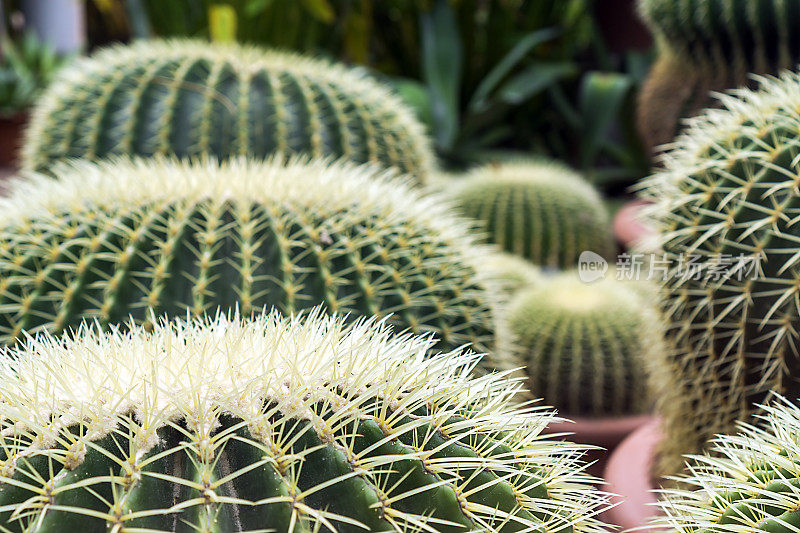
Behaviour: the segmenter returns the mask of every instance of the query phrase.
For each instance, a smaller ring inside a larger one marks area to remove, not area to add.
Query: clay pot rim
[[[648,422],[626,437],[612,453],[606,466],[603,477],[606,483],[605,490],[614,495],[611,502],[616,505],[605,513],[605,520],[618,526],[623,530],[634,530],[641,533],[660,533],[668,530],[651,526],[649,521],[659,515],[657,488],[653,482],[652,468],[659,443],[663,437],[660,427],[661,419],[654,417]]]
[[[545,431],[546,435],[555,434],[562,436],[567,436],[573,441],[608,448],[613,448],[623,441],[627,436],[653,419],[651,414],[639,414],[635,415],[626,415],[614,417],[595,418],[583,417],[571,417],[567,415],[558,415],[564,419],[550,422]]]

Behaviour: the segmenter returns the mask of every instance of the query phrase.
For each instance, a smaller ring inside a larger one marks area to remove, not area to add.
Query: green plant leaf
[[[434,136],[439,146],[446,150],[453,146],[458,133],[459,115],[459,93],[462,71],[462,47],[455,15],[447,0],[436,0],[432,9],[421,16],[423,76],[431,96],[431,109],[435,127]]]
[[[314,18],[324,23],[329,24],[333,22],[335,18],[335,11],[327,0],[302,0],[302,3],[306,11]]]
[[[226,4],[213,4],[209,6],[208,18],[209,16],[209,33],[212,42],[235,42],[237,30],[237,14],[233,6]]]
[[[552,86],[565,78],[575,75],[578,70],[577,65],[569,62],[536,62],[513,77],[503,85],[499,92],[499,97],[503,102],[513,105],[518,105]]]
[[[619,114],[626,97],[632,86],[632,80],[627,76],[615,73],[591,72],[584,76],[581,88],[579,104],[579,112],[583,119],[582,129],[581,162],[583,168],[588,168],[594,161],[602,149],[606,137],[612,125]]]
[[[540,44],[558,36],[560,32],[557,28],[548,28],[534,31],[524,36],[483,79],[475,91],[469,103],[469,108],[478,112],[486,106],[486,101],[492,92],[499,84],[528,54],[533,49]]]

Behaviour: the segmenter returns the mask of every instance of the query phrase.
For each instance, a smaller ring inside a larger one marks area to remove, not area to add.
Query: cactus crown
[[[578,279],[574,272],[567,272],[520,293],[510,304],[508,312],[508,326],[519,346],[519,355],[526,368],[532,393],[544,398],[545,402],[572,416],[606,416],[636,414],[648,408],[650,399],[647,381],[647,361],[661,354],[660,332],[655,312],[625,283],[610,279],[587,284]]]
[[[421,124],[398,97],[366,75],[364,71],[298,55],[233,44],[212,44],[188,40],[153,41],[110,47],[63,70],[34,111],[23,150],[24,168],[45,169],[54,161],[70,158],[98,159],[114,155],[173,155],[184,158],[210,155],[222,159],[238,156],[265,158],[274,153],[343,157],[361,163],[370,162],[396,168],[423,181],[431,169],[433,157]]]
[[[402,329],[434,332],[447,350],[470,342],[483,351],[492,345],[493,317],[489,292],[471,262],[484,252],[473,244],[466,225],[450,214],[450,207],[436,197],[420,193],[389,172],[342,162],[275,159],[264,162],[242,161],[191,163],[162,160],[112,161],[98,164],[78,161],[53,167],[56,181],[44,175],[15,183],[8,198],[0,200],[0,335],[7,343],[26,331],[60,331],[78,324],[84,317],[97,318],[104,325],[126,321],[130,317],[146,322],[149,309],[173,316],[199,315],[238,306],[244,314],[274,306],[287,314],[323,303],[328,310],[360,316],[387,316]]]
[[[680,490],[665,491],[660,505],[667,516],[660,523],[676,533],[768,532],[772,533],[796,531],[800,525],[800,513],[797,508],[800,496],[800,408],[783,400],[766,407],[759,428],[743,424],[739,435],[720,435],[713,442],[712,449],[716,456],[694,456],[689,464],[689,474],[675,478],[683,484]]]
[[[776,72],[781,69],[793,67],[800,57],[800,30],[795,23],[800,17],[800,0],[714,0],[692,1],[658,0],[639,0],[639,6],[642,16],[666,48],[679,53],[685,60],[714,65],[718,68],[732,68],[743,75],[749,72]]]
[[[490,165],[476,169],[463,178],[452,183],[448,193],[462,213],[482,223],[489,242],[497,244],[506,251],[524,257],[539,265],[567,268],[576,264],[582,251],[591,249],[608,258],[613,253],[614,244],[607,212],[597,191],[577,174],[563,165],[547,162],[515,161],[496,165]]]
[[[498,288],[510,294],[530,286],[536,285],[542,281],[543,274],[537,267],[520,257],[501,252],[497,252],[486,255],[478,260],[479,267],[486,277],[496,282]]]
[[[151,333],[138,328],[101,335],[93,329],[59,339],[44,335],[4,354],[8,356],[0,369],[0,456],[0,521],[11,530],[105,531],[109,529],[161,531],[215,531],[223,523],[239,530],[310,531],[519,531],[598,532],[604,530],[593,518],[604,497],[590,488],[578,465],[579,445],[542,441],[538,435],[551,416],[509,401],[519,387],[500,375],[469,378],[477,356],[456,352],[427,359],[430,337],[391,336],[384,324],[370,320],[349,326],[314,312],[307,317],[282,318],[274,312],[249,322],[224,318],[186,323],[157,321]]]
[[[800,104],[800,75],[788,73],[777,79],[762,79],[759,91],[742,90],[721,99],[725,109],[709,111],[689,123],[687,133],[678,139],[673,150],[664,157],[665,169],[644,183],[644,195],[655,202],[652,214],[660,230],[661,247],[671,267],[663,285],[665,313],[671,347],[664,374],[655,381],[664,383],[661,408],[668,438],[662,443],[663,472],[673,472],[682,465],[681,454],[699,451],[712,435],[732,431],[735,420],[749,420],[756,404],[762,404],[771,390],[792,397],[800,397],[798,353],[800,270],[797,224],[800,219],[800,146],[797,141],[800,131],[797,109]]]

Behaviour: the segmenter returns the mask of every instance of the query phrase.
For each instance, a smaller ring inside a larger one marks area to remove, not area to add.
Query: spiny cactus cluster
[[[489,294],[471,262],[483,253],[446,205],[373,168],[326,161],[283,161],[279,159],[263,162],[243,161],[192,163],[153,160],[117,161],[101,163],[77,162],[54,167],[55,181],[44,175],[16,183],[9,198],[0,201],[0,340],[10,343],[25,331],[61,332],[87,318],[97,318],[103,326],[134,319],[145,322],[151,313],[182,317],[238,307],[244,315],[273,305],[286,314],[321,304],[328,310],[360,316],[391,316],[391,323],[414,332],[433,332],[441,341],[439,347],[448,350],[469,342],[482,352],[491,347],[494,326]]]
[[[368,320],[346,328],[340,320],[312,315],[301,319],[264,315],[250,322],[221,318],[193,323],[156,323],[151,334],[139,328],[103,335],[91,331],[61,339],[43,336],[17,349],[6,349],[0,372],[0,521],[5,531],[205,531],[292,531],[497,532],[530,531],[585,533],[604,531],[593,517],[605,500],[578,467],[579,445],[543,441],[539,435],[551,416],[508,402],[518,388],[500,375],[469,378],[477,356],[456,352],[427,359],[432,340],[428,337],[392,336],[383,324]]]
[[[749,74],[777,74],[785,69],[793,68],[800,60],[800,0],[706,0],[700,1],[640,0],[639,5],[642,16],[654,33],[660,48],[660,57],[642,93],[640,104],[640,123],[647,139],[654,146],[669,142],[677,131],[680,119],[694,114],[699,110],[715,103],[710,91],[721,91],[747,84]]]
[[[536,264],[549,267],[569,268],[577,264],[580,253],[589,249],[607,258],[614,254],[615,247],[608,214],[597,191],[578,175],[564,166],[548,162],[526,162],[522,161],[491,165],[476,169],[464,177],[453,182],[447,193],[463,214],[480,222],[489,242],[497,244],[506,251],[526,258]]]
[[[764,80],[759,91],[744,90],[721,100],[726,109],[712,110],[694,120],[665,159],[665,169],[645,182],[644,195],[656,203],[652,212],[660,233],[660,244],[670,268],[663,284],[663,308],[671,346],[663,371],[655,381],[662,385],[661,409],[667,437],[661,446],[661,474],[681,469],[683,453],[697,453],[714,434],[732,432],[736,420],[753,421],[752,415],[773,391],[791,398],[800,398],[800,366],[798,332],[800,321],[800,241],[797,230],[800,219],[800,146],[797,141],[800,136],[800,75],[788,72],[777,79]]]
[[[696,456],[690,463],[690,474],[677,478],[682,484],[682,489],[665,492],[661,506],[666,516],[660,523],[677,533],[719,533],[742,532],[789,533],[800,529],[800,415],[800,408],[785,401],[767,407],[761,428],[742,426],[740,435],[719,436],[713,443],[714,456]]]
[[[520,360],[526,365],[529,387],[533,394],[569,416],[594,417],[628,415],[642,412],[650,406],[647,372],[648,361],[661,355],[660,328],[655,310],[645,302],[625,283],[610,278],[589,284],[580,280],[575,272],[567,272],[520,293],[510,304],[508,312],[508,326],[518,344]]]
[[[522,289],[542,283],[543,275],[537,267],[520,257],[501,252],[494,252],[480,258],[477,263],[480,269],[488,279],[494,281],[498,288],[509,294],[513,294]]]
[[[264,158],[274,153],[343,157],[356,162],[369,162],[398,169],[424,182],[432,163],[432,155],[420,124],[399,98],[358,70],[297,55],[240,46],[173,40],[140,42],[133,45],[110,47],[87,59],[77,61],[56,79],[35,109],[24,147],[24,166],[30,169],[46,169],[52,162],[68,158],[98,159],[116,154],[145,156],[172,155],[182,158],[212,156],[221,159],[237,156]]]

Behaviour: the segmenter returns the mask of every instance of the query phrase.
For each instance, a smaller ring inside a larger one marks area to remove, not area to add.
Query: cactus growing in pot
[[[682,488],[664,492],[660,505],[666,516],[657,522],[675,533],[719,533],[737,531],[773,533],[797,531],[800,526],[800,461],[800,408],[784,400],[766,407],[761,429],[744,424],[737,435],[718,435],[713,442],[714,456],[693,456],[689,462],[690,472],[677,478]]]
[[[757,409],[774,391],[790,398],[800,397],[799,381],[800,273],[797,227],[800,216],[800,191],[797,177],[800,172],[800,123],[796,117],[800,100],[800,74],[787,73],[776,79],[763,79],[759,91],[743,90],[722,98],[723,109],[711,110],[693,120],[664,161],[665,168],[645,182],[643,194],[655,203],[652,212],[664,257],[671,267],[662,287],[664,312],[670,349],[655,382],[664,390],[659,394],[666,438],[661,442],[659,474],[670,474],[683,467],[682,454],[699,452],[714,434],[733,432],[736,420],[752,422]]]
[[[0,340],[11,343],[25,331],[61,332],[87,318],[96,318],[104,325],[123,322],[129,317],[146,322],[150,310],[175,316],[197,315],[237,307],[245,314],[273,305],[287,314],[320,304],[333,311],[359,316],[391,316],[390,321],[401,329],[435,333],[443,350],[470,343],[482,351],[492,351],[495,318],[491,294],[472,262],[485,251],[475,246],[465,224],[454,216],[445,202],[412,189],[406,180],[370,167],[341,162],[295,160],[286,162],[279,158],[264,162],[241,160],[199,163],[153,160],[125,160],[97,163],[78,161],[54,167],[55,180],[42,174],[14,184],[9,197],[0,201]]]
[[[655,310],[624,282],[608,279],[588,284],[580,280],[575,272],[566,272],[519,293],[509,304],[507,322],[517,344],[519,358],[525,366],[531,392],[569,417],[607,418],[642,414],[650,405],[647,371],[648,361],[662,355],[661,333]]]
[[[100,335],[92,327],[66,339],[43,335],[14,349],[5,349],[0,374],[0,526],[6,531],[100,532],[113,531],[260,531],[301,532],[323,531],[470,532],[552,531],[562,533],[600,533],[606,529],[594,519],[606,498],[587,484],[593,480],[580,472],[580,446],[542,440],[539,434],[551,415],[510,402],[518,387],[501,375],[470,378],[477,356],[458,352],[428,358],[431,337],[391,336],[385,325],[371,320],[346,327],[340,319],[318,315],[284,318],[275,313],[247,322],[222,317],[189,323],[156,321],[150,333],[137,326]]]
[[[655,35],[660,49],[660,57],[642,92],[639,108],[640,127],[649,145],[654,147],[671,141],[678,129],[680,119],[694,115],[703,108],[715,103],[711,92],[747,85],[750,74],[777,74],[785,69],[793,68],[800,60],[800,0],[711,0],[684,2],[672,0],[639,0],[640,13]]]
[[[400,99],[360,70],[298,55],[232,44],[225,45],[186,40],[155,41],[109,47],[66,68],[36,106],[23,150],[24,168],[40,170],[49,167],[55,161],[71,158],[99,159],[116,155],[148,156],[169,155],[185,158],[212,156],[221,160],[242,155],[263,159],[273,154],[306,154],[316,157],[343,157],[358,163],[368,162],[397,169],[424,182],[434,159],[421,125]]]
[[[550,267],[568,268],[576,265],[582,251],[591,250],[606,258],[613,256],[615,247],[608,214],[599,194],[591,185],[570,169],[558,163],[535,161],[514,161],[475,169],[463,178],[451,181],[445,192],[463,214],[480,222],[488,240],[507,252],[527,258],[535,264]]]

